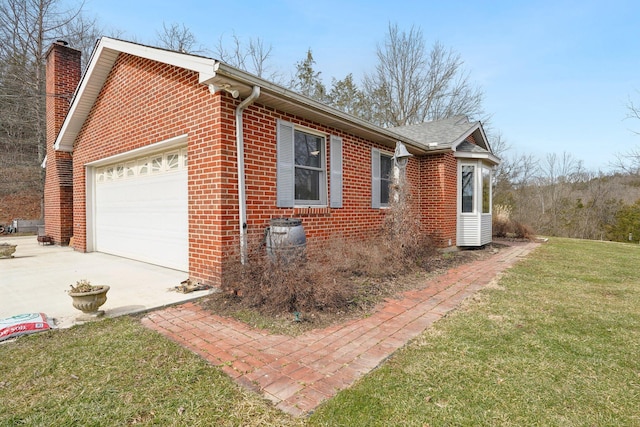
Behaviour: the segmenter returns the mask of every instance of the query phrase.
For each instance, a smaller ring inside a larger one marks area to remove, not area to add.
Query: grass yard
[[[437,323],[378,369],[322,406],[308,419],[294,419],[280,412],[256,394],[243,389],[195,355],[141,326],[136,318],[120,318],[27,337],[0,346],[0,426],[28,425],[33,426],[173,425],[178,426],[270,426],[305,425],[316,426],[525,426],[640,426],[640,273],[640,246],[635,245],[560,239],[552,239],[507,272],[497,284],[483,291],[457,311]]]
[[[380,368],[318,410],[312,418],[312,425],[369,426],[409,425],[426,426],[640,426],[640,246],[635,245],[560,239],[553,239],[508,271],[497,285],[480,293],[460,310],[442,320]]]
[[[0,345],[0,426],[116,426],[139,425],[178,426],[276,426],[300,425],[301,420],[295,420],[274,408],[260,397],[239,387],[217,368],[210,365],[195,355],[142,326],[137,319],[125,317],[75,327],[70,329],[21,338],[17,342]]]

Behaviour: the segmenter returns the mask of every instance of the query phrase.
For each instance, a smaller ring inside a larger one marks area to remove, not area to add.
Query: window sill
[[[331,208],[324,206],[314,207],[293,207],[293,214],[296,216],[306,217],[313,216],[329,216],[331,213]]]

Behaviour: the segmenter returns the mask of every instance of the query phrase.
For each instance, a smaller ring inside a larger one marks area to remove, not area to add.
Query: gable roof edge
[[[200,79],[214,77],[218,61],[208,58],[160,49],[106,37],[98,39],[87,67],[72,99],[69,111],[56,138],[54,145],[55,150],[71,152],[76,138],[112,68],[120,53],[125,53],[191,70],[200,73]]]
[[[451,148],[453,152],[457,151],[458,146],[464,142],[466,138],[472,135],[477,131],[480,130],[483,140],[483,144],[488,145],[488,143],[480,122],[478,121],[471,123],[470,127],[466,130],[456,139],[451,143]]]

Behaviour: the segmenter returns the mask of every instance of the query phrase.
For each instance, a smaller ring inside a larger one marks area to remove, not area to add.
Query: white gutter
[[[254,86],[251,95],[241,102],[236,109],[235,115],[236,121],[236,135],[237,157],[238,183],[239,212],[240,246],[241,262],[244,266],[247,262],[247,225],[246,202],[245,170],[244,165],[244,150],[243,127],[243,113],[244,109],[253,103],[260,96],[260,86]]]

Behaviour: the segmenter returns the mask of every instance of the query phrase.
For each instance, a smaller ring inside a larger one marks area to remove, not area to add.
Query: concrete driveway
[[[145,311],[187,301],[207,295],[213,291],[198,291],[186,294],[176,292],[174,288],[188,277],[187,273],[97,252],[91,253],[79,253],[68,247],[39,245],[35,236],[22,236],[18,237],[2,236],[0,242],[17,244],[17,248],[12,259],[0,259],[0,319],[20,314],[35,312],[45,313],[60,329],[72,326],[81,313],[72,307],[70,297],[66,294],[70,284],[82,279],[87,279],[93,284],[110,285],[107,302],[101,307],[107,317],[113,317]]]

